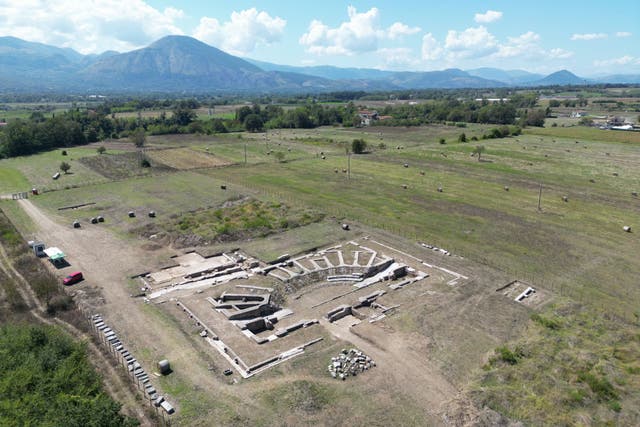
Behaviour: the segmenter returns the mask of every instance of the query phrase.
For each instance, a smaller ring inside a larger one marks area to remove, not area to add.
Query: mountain
[[[420,72],[401,72],[393,73],[389,78],[392,83],[396,86],[407,89],[455,88],[480,88],[503,87],[507,84],[497,81],[473,76],[466,72],[459,69],[447,69],[442,71]]]
[[[333,80],[341,80],[348,81],[350,85],[360,86],[367,90],[374,86],[378,90],[410,89],[445,88],[461,88],[472,87],[476,88],[499,87],[506,85],[497,79],[492,80],[472,75],[459,69],[449,69],[440,71],[422,72],[399,72],[362,68],[342,68],[330,66],[315,66],[301,67],[276,64],[248,59],[252,63],[265,70],[297,72]]]
[[[601,77],[595,78],[593,80],[599,83],[620,84],[640,84],[640,74],[617,74],[615,75],[609,75]]]
[[[300,73],[312,76],[320,77],[333,80],[373,80],[388,78],[393,72],[374,69],[360,68],[343,68],[325,65],[319,66],[297,66],[281,65],[250,59],[245,59],[249,62],[257,66],[266,71],[280,71]]]
[[[530,81],[530,85],[537,86],[567,85],[583,85],[587,83],[587,80],[579,77],[572,73],[566,70],[561,70],[550,74],[542,79],[531,82]]]
[[[545,75],[531,73],[523,70],[503,70],[495,68],[484,67],[470,70],[466,70],[470,75],[490,80],[496,80],[511,85],[520,85],[543,79]]]
[[[342,68],[331,66],[296,67],[238,58],[190,37],[182,36],[167,36],[144,48],[124,53],[108,51],[98,55],[83,55],[71,49],[30,42],[13,37],[0,37],[0,92],[39,92],[43,91],[97,93],[134,93],[148,91],[163,93],[237,93],[242,92],[263,93],[286,92],[307,93],[333,91],[366,91],[463,88],[489,88],[511,86],[578,85],[588,82],[564,69],[545,77],[522,70],[503,70],[492,68],[482,68],[466,71],[457,69],[423,72],[400,72],[362,68]],[[591,83],[627,83],[640,82],[640,75],[613,75],[587,81]]]

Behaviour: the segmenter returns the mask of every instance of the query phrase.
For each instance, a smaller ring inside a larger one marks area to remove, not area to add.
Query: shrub
[[[445,138],[440,138],[439,143],[443,145],[447,143],[446,142]]]
[[[367,145],[366,141],[362,139],[354,139],[352,142],[352,152],[356,154],[361,154],[365,152]]]

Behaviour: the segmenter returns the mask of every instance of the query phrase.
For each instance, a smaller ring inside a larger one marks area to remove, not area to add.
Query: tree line
[[[28,119],[11,120],[0,132],[0,157],[12,157],[31,154],[56,148],[62,148],[130,136],[139,130],[151,135],[191,133],[208,134],[244,131],[258,132],[265,129],[310,128],[321,126],[358,126],[362,123],[358,112],[365,107],[357,106],[353,101],[330,104],[308,101],[301,105],[289,106],[269,104],[265,106],[256,103],[238,108],[233,118],[198,118],[195,109],[203,105],[192,99],[175,102],[142,100],[125,102],[120,104],[106,103],[87,109],[75,108],[47,119],[41,111],[34,111]],[[371,122],[375,125],[392,126],[417,126],[425,124],[449,122],[462,123],[481,123],[502,125],[543,126],[546,110],[534,109],[537,99],[535,94],[516,94],[509,99],[501,102],[478,101],[464,101],[456,99],[442,99],[416,103],[405,103],[398,105],[388,105],[377,112],[386,119]],[[163,111],[155,117],[144,117],[139,108],[159,108]],[[116,113],[138,108],[137,113],[124,117]]]

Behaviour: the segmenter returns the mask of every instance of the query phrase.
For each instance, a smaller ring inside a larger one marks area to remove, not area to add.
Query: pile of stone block
[[[339,355],[331,359],[331,363],[328,367],[328,371],[333,378],[344,380],[350,376],[356,376],[376,366],[376,362],[362,352],[354,348],[350,349],[343,349]]]

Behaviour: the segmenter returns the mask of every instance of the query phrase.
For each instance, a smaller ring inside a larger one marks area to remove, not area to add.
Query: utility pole
[[[348,178],[350,181],[350,164],[351,154],[349,153],[347,154],[348,158]]]
[[[247,145],[245,142],[244,147],[244,162],[246,166],[247,163]]]
[[[542,210],[541,209],[541,202],[542,188],[542,184],[540,184],[539,190],[538,207],[538,211]]]

